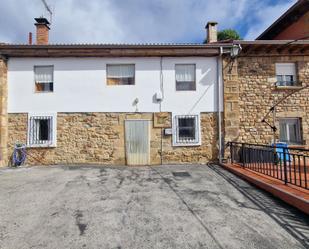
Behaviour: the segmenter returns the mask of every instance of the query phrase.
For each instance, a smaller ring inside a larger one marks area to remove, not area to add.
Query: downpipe
[[[218,158],[220,165],[222,162],[222,127],[221,108],[221,97],[222,99],[221,89],[223,80],[222,73],[222,63],[223,47],[220,47],[220,52],[218,57],[217,58],[217,112],[218,118],[217,116],[218,122]]]

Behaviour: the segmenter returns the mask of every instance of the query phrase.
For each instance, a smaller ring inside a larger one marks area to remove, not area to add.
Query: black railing
[[[286,184],[292,184],[305,189],[309,189],[309,150],[303,149],[288,148],[280,145],[273,146],[232,142],[229,142],[228,145],[230,149],[231,163],[234,164],[238,164],[245,168],[255,171],[282,181]]]

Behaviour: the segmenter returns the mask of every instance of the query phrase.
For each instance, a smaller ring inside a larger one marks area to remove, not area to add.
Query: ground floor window
[[[190,146],[199,145],[200,143],[200,130],[199,119],[199,115],[175,115],[173,121],[173,144],[176,146]]]
[[[300,144],[302,143],[301,130],[301,122],[300,118],[285,118],[279,120],[280,128],[280,132],[279,130],[280,136],[280,140],[281,142],[285,142],[291,144]]]
[[[56,142],[56,115],[29,115],[28,122],[28,146],[55,146]]]

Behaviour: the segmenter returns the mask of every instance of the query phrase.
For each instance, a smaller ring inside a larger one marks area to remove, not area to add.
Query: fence
[[[305,189],[308,189],[309,169],[309,150],[280,147],[264,145],[241,143],[233,142],[229,142],[228,145],[230,149],[231,161],[234,164],[238,164],[243,167],[274,178],[282,181],[286,184],[292,184]]]

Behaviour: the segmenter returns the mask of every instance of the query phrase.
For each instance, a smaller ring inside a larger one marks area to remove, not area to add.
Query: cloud
[[[287,10],[295,3],[295,0],[290,0],[288,1],[280,2],[276,4],[271,5],[261,4],[257,4],[254,9],[253,7],[254,15],[247,21],[251,23],[244,37],[245,39],[250,40],[254,39],[258,36],[266,29],[276,20]]]
[[[284,2],[284,4],[272,4],[272,0],[153,0],[46,0],[54,9],[53,21],[50,33],[50,42],[55,43],[121,43],[158,42],[202,42],[205,36],[204,28],[207,21],[218,21],[220,28],[238,28],[246,38],[254,38],[280,14],[295,1]],[[0,42],[27,43],[27,35],[30,31],[35,32],[34,22],[33,18],[46,14],[41,0],[0,0],[1,13],[0,18]]]

